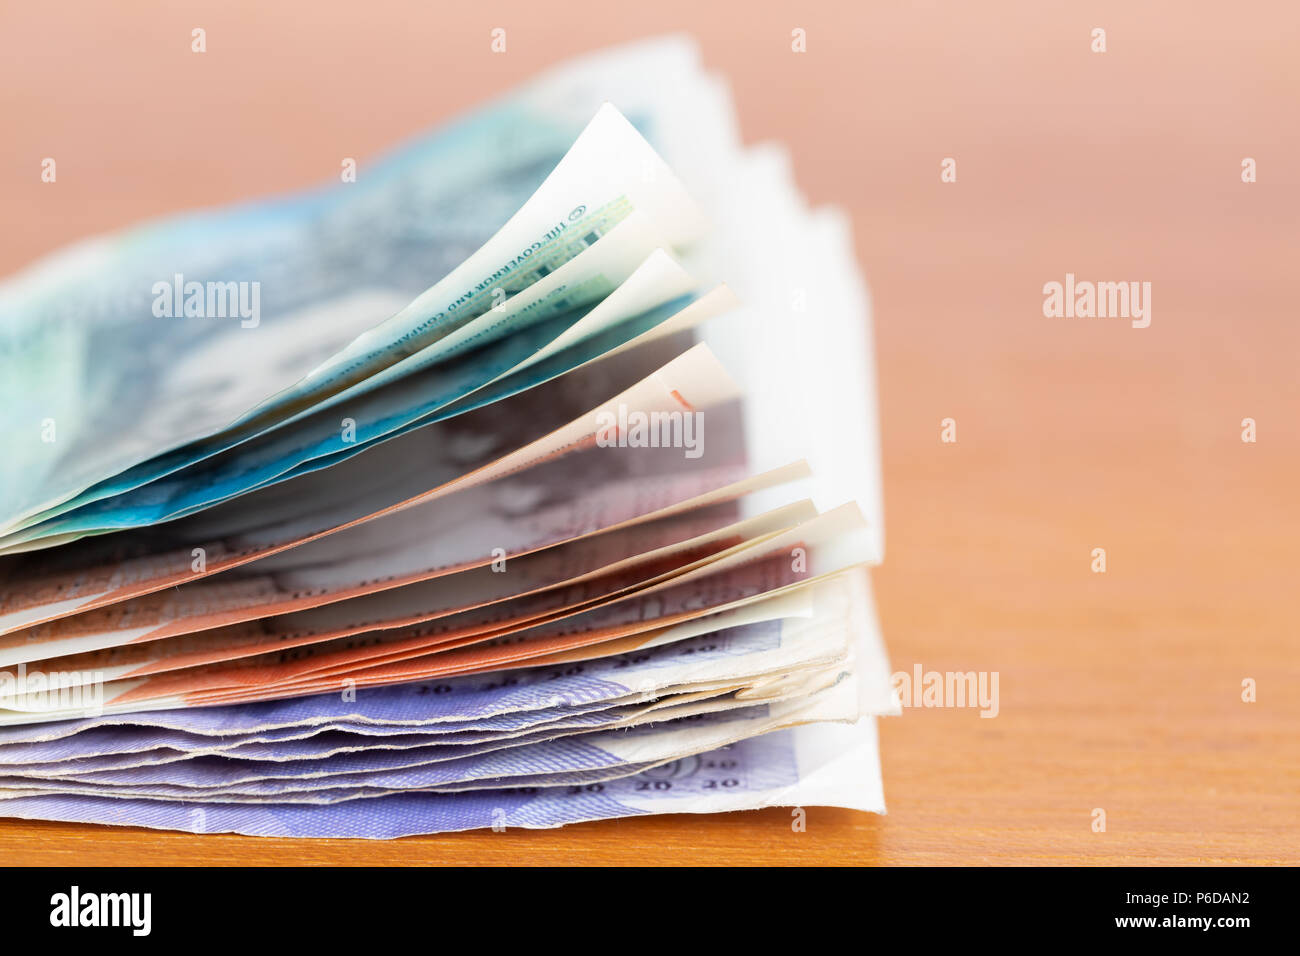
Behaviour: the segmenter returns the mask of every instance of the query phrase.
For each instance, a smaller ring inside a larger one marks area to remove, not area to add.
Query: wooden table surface
[[[1288,3],[1204,7],[1189,3],[815,4],[795,15],[774,2],[733,9],[676,0],[613,10],[605,3],[495,5],[486,13],[376,0],[363,4],[164,3],[7,5],[0,9],[1,273],[75,238],[156,214],[319,182],[343,155],[367,156],[581,49],[678,28],[697,34],[707,62],[731,78],[746,138],[787,141],[803,189],[849,209],[874,299],[882,414],[888,557],[873,579],[894,669],[998,671],[1000,715],[981,720],[973,710],[911,710],[880,725],[888,817],[810,808],[806,833],[792,833],[788,811],[618,820],[543,832],[473,833],[378,843],[257,840],[0,820],[0,862],[76,864],[654,863],[1300,863],[1300,657],[1297,653],[1300,443],[1296,263],[1300,218],[1300,60],[1293,55],[1300,17]],[[1137,330],[1124,320],[1044,318],[1042,286],[1070,272],[1083,279],[1152,282],[1151,327]],[[486,37],[494,25],[509,30],[509,54],[490,57]],[[58,185],[39,184],[39,160],[58,157]],[[208,29],[206,58],[188,52],[191,27]],[[792,28],[807,29],[808,53],[789,52]],[[957,159],[957,183],[939,182],[942,158]],[[1107,52],[1090,52],[1092,28],[1107,29]],[[1258,182],[1241,182],[1242,158],[1256,159]],[[940,442],[942,419],[957,421],[957,442]],[[1242,419],[1255,419],[1258,441],[1242,442]],[[1106,549],[1107,572],[1091,571],[1097,547]],[[1106,810],[1106,832],[1092,831],[1094,808]],[[1257,701],[1241,700],[1245,679],[1256,682]]]

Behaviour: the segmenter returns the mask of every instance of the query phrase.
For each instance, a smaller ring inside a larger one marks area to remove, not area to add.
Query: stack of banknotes
[[[525,87],[312,192],[170,219],[75,245],[0,285],[0,397],[7,421],[0,484],[0,816],[279,836],[377,838],[477,828],[547,827],[606,817],[829,805],[883,811],[874,717],[896,710],[865,568],[883,553],[869,309],[843,216],[805,206],[781,148],[741,146],[724,82],[702,70],[691,42],[668,37],[566,63]]]

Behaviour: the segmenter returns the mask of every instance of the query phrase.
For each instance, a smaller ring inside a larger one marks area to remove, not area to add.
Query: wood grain
[[[1296,600],[1300,403],[1294,264],[1300,212],[1300,68],[1291,48],[1300,14],[1284,2],[1218,8],[1182,3],[1090,3],[1085,11],[1035,3],[821,4],[791,15],[780,3],[745,4],[743,11],[674,0],[611,12],[607,4],[501,5],[483,13],[373,0],[363,6],[278,3],[85,5],[69,16],[49,5],[9,5],[0,12],[0,188],[8,228],[0,232],[0,272],[75,238],[154,214],[300,186],[332,175],[340,156],[366,156],[581,49],[681,27],[699,35],[707,61],[732,79],[746,137],[787,141],[803,188],[849,209],[875,298],[889,553],[874,582],[894,668],[998,671],[1001,713],[989,720],[970,710],[914,710],[881,723],[888,817],[810,808],[806,833],[792,832],[789,811],[612,821],[543,832],[472,833],[383,843],[259,840],[0,820],[0,862],[50,864],[871,864],[1300,862],[1300,688]],[[1041,287],[1069,271],[1082,278],[1152,282],[1152,326],[1140,330],[1118,320],[1043,318]],[[488,29],[508,28],[509,54],[488,55]],[[39,184],[41,157],[59,158],[59,184]],[[189,54],[189,30],[207,28],[210,53]],[[791,27],[808,29],[808,54],[789,53]],[[1090,29],[1108,29],[1108,53],[1089,52]],[[939,161],[957,158],[958,182],[940,184]],[[1255,157],[1260,181],[1241,183],[1240,163]],[[940,421],[957,421],[958,442],[940,442]],[[1107,573],[1090,570],[1095,547],[1107,549]],[[1244,417],[1257,421],[1258,442],[1240,440]],[[1107,811],[1106,833],[1091,831],[1093,808]],[[1258,702],[1241,701],[1245,678],[1257,682]]]

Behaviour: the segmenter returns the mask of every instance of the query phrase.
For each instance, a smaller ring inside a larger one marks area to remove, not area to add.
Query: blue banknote
[[[0,777],[13,774],[26,780],[35,779],[129,784],[136,782],[130,775],[152,768],[166,768],[165,777],[141,782],[168,782],[191,787],[224,769],[256,779],[258,768],[265,768],[268,776],[306,775],[308,768],[322,769],[332,765],[354,767],[354,772],[428,763],[584,733],[618,721],[622,715],[604,711],[582,713],[547,728],[485,734],[447,733],[367,734],[330,730],[291,740],[236,745],[228,749],[182,751],[166,749],[96,755],[52,762],[0,766]],[[364,754],[374,754],[373,762],[361,762]],[[187,769],[170,766],[184,763]]]
[[[611,744],[615,736],[624,740],[638,732],[661,732],[671,721],[610,735],[599,731],[507,746],[467,748],[451,744],[435,744],[399,749],[366,748],[315,759],[287,760],[252,760],[223,756],[203,756],[187,760],[119,769],[94,771],[43,779],[40,785],[57,786],[64,781],[137,788],[164,786],[238,790],[245,793],[271,795],[285,791],[331,787],[365,786],[389,789],[424,788],[491,778],[523,776],[532,774],[606,770],[627,764]],[[767,715],[767,706],[759,705],[701,717],[695,723],[758,719]],[[10,787],[18,777],[0,777]]]
[[[458,747],[436,746],[392,751],[364,750],[316,760],[277,762],[204,757],[170,763],[49,778],[0,777],[0,787],[22,786],[43,789],[97,785],[118,794],[162,794],[173,796],[221,794],[274,797],[305,790],[360,788],[389,790],[434,789],[455,785],[483,785],[518,779],[555,778],[592,780],[616,775],[673,755],[669,741],[684,737],[685,732],[700,733],[714,727],[735,727],[748,720],[757,724],[770,716],[768,706],[758,705],[693,718],[684,727],[681,720],[648,725],[619,733],[597,732],[466,754]],[[649,747],[631,747],[637,737],[650,741]],[[628,753],[644,754],[649,759],[628,759]],[[660,750],[653,747],[656,740],[664,741]]]
[[[66,795],[26,796],[0,800],[0,816],[88,822],[199,832],[227,832],[263,836],[388,839],[405,836],[476,829],[551,828],[583,821],[661,813],[716,812],[771,806],[815,806],[831,804],[883,811],[878,768],[870,765],[875,753],[874,724],[866,720],[855,728],[837,728],[808,748],[809,727],[776,732],[689,757],[630,776],[596,784],[484,789],[459,793],[402,793],[321,805],[234,803],[186,804],[162,800]],[[838,787],[829,787],[824,769],[835,763],[834,752],[860,769],[859,775],[846,774]]]
[[[363,396],[348,405],[315,413],[285,429],[272,431],[224,454],[115,496],[94,501],[9,536],[5,543],[17,544],[47,536],[139,527],[187,515],[251,491],[344,461],[379,442],[532,389],[590,361],[652,329],[684,308],[696,296],[684,296],[629,320],[515,374],[506,374],[578,321],[583,315],[565,314],[488,346],[471,362],[436,367]],[[349,427],[340,427],[346,417]]]
[[[327,724],[299,724],[239,734],[205,735],[164,727],[123,725],[95,726],[70,735],[49,740],[0,745],[0,773],[66,764],[86,768],[89,760],[112,757],[126,758],[124,764],[145,754],[157,754],[150,762],[161,762],[181,756],[209,752],[260,760],[302,759],[350,748],[423,746],[435,742],[474,744],[493,740],[540,725],[593,726],[601,722],[609,705],[603,700],[578,705],[521,710],[475,720],[439,722],[435,724],[410,725],[332,721]]]
[[[654,143],[665,113],[663,96],[639,80],[648,72],[681,79],[695,71],[694,52],[670,42],[651,44],[562,70],[405,145],[386,158],[364,163],[355,181],[155,222],[81,244],[38,264],[0,286],[0,363],[0,398],[18,427],[0,464],[0,532],[146,483],[225,447],[202,440],[232,428],[235,440],[257,433],[234,426],[256,421],[258,398],[290,387],[325,358],[391,314],[478,249],[526,200],[558,162],[603,100],[615,98],[634,125]],[[239,316],[193,322],[157,317],[155,285],[178,275],[194,281],[258,285],[260,338],[253,351]],[[57,442],[42,436],[46,421],[57,426]]]
[[[202,753],[252,760],[279,761],[301,760],[361,749],[403,749],[433,744],[472,745],[514,740],[542,725],[548,734],[593,727],[619,719],[624,710],[601,701],[590,701],[585,704],[513,711],[479,719],[420,724],[387,724],[334,721],[324,724],[294,724],[246,734],[203,735],[161,727],[110,726],[88,728],[74,735],[0,746],[0,773],[60,773],[148,763],[164,763]]]

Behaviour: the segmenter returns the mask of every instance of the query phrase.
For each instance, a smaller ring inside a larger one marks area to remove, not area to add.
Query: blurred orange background
[[[680,29],[698,37],[706,63],[731,80],[745,140],[787,143],[800,187],[814,200],[847,208],[874,301],[883,440],[888,555],[874,582],[894,669],[995,670],[1001,674],[1001,715],[981,721],[974,711],[918,710],[881,722],[887,817],[810,809],[806,834],[791,833],[788,811],[598,823],[545,833],[467,834],[376,844],[313,844],[0,821],[0,857],[16,862],[696,862],[1062,863],[1300,862],[1300,663],[1296,580],[1300,562],[1300,328],[1295,317],[1300,205],[1300,6],[1286,2],[910,3],[660,3],[148,2],[0,4],[0,275],[74,239],[163,213],[310,186],[336,176],[340,155],[366,159],[572,55],[631,39]],[[1042,285],[1070,272],[1082,279],[1152,282],[1152,325],[1141,330],[1122,320],[1044,318]],[[40,159],[57,157],[58,187],[40,183]],[[508,54],[489,54],[489,30],[507,28]],[[208,31],[207,55],[189,52],[194,26]],[[790,52],[792,28],[807,30],[807,53]],[[940,442],[942,419],[956,419],[958,442]],[[1091,573],[1093,548],[1107,549],[1107,573]],[[957,182],[940,183],[943,158],[957,160]],[[1091,52],[1094,27],[1106,29],[1107,52]],[[1245,417],[1256,419],[1258,442],[1240,440]],[[1092,832],[1093,808],[1107,810],[1107,832]],[[1243,158],[1256,160],[1258,182],[1242,182]],[[1257,682],[1258,702],[1240,700],[1245,678]]]

